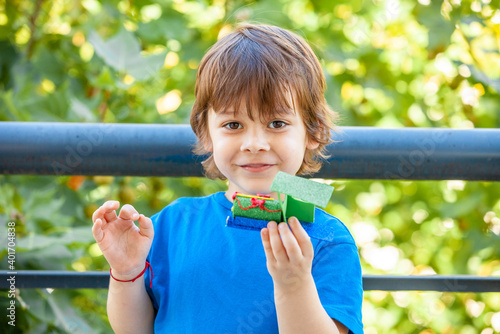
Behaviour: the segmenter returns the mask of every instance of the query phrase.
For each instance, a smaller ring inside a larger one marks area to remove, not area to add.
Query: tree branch
[[[29,21],[30,21],[30,25],[31,35],[28,44],[27,55],[27,57],[29,60],[32,56],[34,48],[35,40],[35,35],[36,21],[40,13],[41,7],[43,0],[37,0],[35,6],[35,10],[33,14],[30,18]]]

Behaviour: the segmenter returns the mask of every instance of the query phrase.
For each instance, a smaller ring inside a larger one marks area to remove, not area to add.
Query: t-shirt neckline
[[[231,209],[233,205],[234,204],[225,197],[225,192],[223,191],[221,191],[214,194],[215,195],[214,197],[216,201],[224,207],[228,209]]]

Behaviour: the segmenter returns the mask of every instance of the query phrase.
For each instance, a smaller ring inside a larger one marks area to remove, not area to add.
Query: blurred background
[[[278,25],[298,33],[310,43],[322,63],[328,86],[326,97],[330,106],[341,114],[340,126],[475,128],[499,128],[500,121],[500,13],[498,0],[356,0],[352,1],[308,0],[216,1],[150,0],[0,0],[0,121],[142,123],[189,123],[197,65],[210,46],[239,22],[246,21]],[[430,274],[500,276],[500,186],[499,182],[330,180],[336,188],[327,210],[345,223],[357,241],[364,274],[426,275]],[[225,182],[198,178],[119,177],[106,176],[46,176],[0,175],[0,268],[7,268],[7,223],[16,222],[16,270],[109,270],[91,234],[91,215],[105,200],[114,199],[131,204],[149,217],[178,197],[204,195],[225,189]],[[429,333],[491,334],[500,332],[500,293],[403,292],[365,291],[363,308],[364,333]],[[9,327],[4,317],[0,325],[1,333],[111,333],[106,314],[106,290],[20,289],[17,297],[16,328]],[[3,311],[9,302],[6,291],[0,293],[0,306]]]

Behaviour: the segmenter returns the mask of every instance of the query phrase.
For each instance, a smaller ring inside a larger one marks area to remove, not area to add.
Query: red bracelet
[[[145,273],[148,268],[149,268],[151,272],[150,287],[151,289],[152,287],[153,273],[152,268],[149,262],[147,261],[144,269],[138,276],[133,279],[129,280],[123,280],[117,279],[112,275],[111,268],[110,269],[110,276],[115,280],[121,282],[134,282]]]

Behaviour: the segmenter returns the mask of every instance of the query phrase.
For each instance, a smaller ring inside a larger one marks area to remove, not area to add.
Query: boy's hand
[[[119,279],[127,280],[135,278],[145,267],[145,261],[151,246],[154,235],[153,225],[151,219],[137,212],[134,207],[128,204],[124,205],[117,216],[115,210],[119,208],[119,201],[107,201],[93,213],[92,219],[94,223],[92,230],[94,237],[98,244],[102,252],[112,269],[113,276]],[[139,228],[132,222],[138,220],[139,224]]]
[[[289,224],[281,222],[278,226],[274,221],[268,223],[268,227],[261,230],[261,236],[267,260],[267,267],[276,288],[282,291],[291,291],[295,290],[307,282],[312,280],[311,270],[314,253],[313,246],[307,233],[295,217],[290,217]]]

